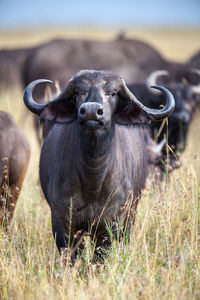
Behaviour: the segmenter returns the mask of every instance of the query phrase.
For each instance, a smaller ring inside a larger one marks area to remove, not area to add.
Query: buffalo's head
[[[171,91],[176,101],[176,105],[174,111],[171,115],[169,119],[169,144],[174,146],[176,148],[184,149],[188,127],[193,113],[198,104],[200,97],[200,70],[195,69],[191,69],[187,66],[179,64],[174,64],[170,73],[164,70],[158,70],[151,73],[147,79],[146,83],[148,88],[150,96],[151,104],[155,101],[155,107],[160,103],[164,103],[163,96],[157,91],[149,88],[152,85],[161,84]]]
[[[146,122],[151,119],[156,120],[160,120],[168,116],[173,111],[175,103],[172,95],[165,87],[155,86],[154,88],[159,89],[166,97],[166,105],[161,109],[151,109],[145,106],[130,92],[123,79],[116,75],[104,71],[84,70],[77,73],[69,82],[67,86],[59,96],[52,101],[46,104],[39,104],[34,101],[32,95],[32,91],[37,84],[43,82],[50,82],[52,81],[42,79],[34,81],[27,86],[24,92],[24,101],[27,107],[34,113],[39,115],[41,120],[48,120],[57,123],[68,123],[72,122],[76,119],[80,126],[81,130],[89,131],[95,133],[102,131],[108,131],[113,122],[124,125],[138,124]]]
[[[176,101],[176,106],[174,111],[170,118],[172,122],[181,122],[185,124],[189,123],[192,113],[194,110],[200,96],[200,70],[195,69],[191,69],[186,66],[185,65],[185,69],[181,64],[180,66],[175,64],[176,69],[171,72],[164,70],[158,70],[153,72],[148,76],[146,84],[149,89],[150,94],[152,94],[152,100],[158,100],[160,93],[156,90],[150,89],[151,86],[159,84],[163,85],[170,90],[174,97]]]

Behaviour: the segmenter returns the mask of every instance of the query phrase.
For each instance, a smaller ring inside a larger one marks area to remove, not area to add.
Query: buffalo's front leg
[[[56,244],[60,254],[61,254],[65,249],[70,248],[71,243],[70,241],[71,233],[69,229],[67,220],[60,214],[58,214],[54,212],[52,212],[52,229],[54,238],[56,242]]]
[[[82,248],[83,246],[83,239],[86,234],[88,234],[83,230],[76,231],[72,228],[70,218],[57,213],[53,212],[52,213],[52,229],[54,238],[56,242],[56,244],[60,254],[63,255],[64,260],[66,263],[69,262],[73,264],[75,262],[78,252],[78,250]]]
[[[94,257],[95,260],[104,260],[105,256],[106,256],[111,245],[111,241],[112,237],[117,238],[116,237],[117,232],[116,229],[116,224],[110,224],[110,229],[112,232],[112,236],[111,235],[111,231],[110,234],[108,230],[107,230],[106,226],[102,226],[97,229],[94,229],[95,233],[94,232],[93,238],[95,242],[95,246]]]

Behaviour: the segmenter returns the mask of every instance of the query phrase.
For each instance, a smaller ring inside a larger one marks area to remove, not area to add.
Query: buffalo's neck
[[[80,131],[80,149],[82,157],[86,159],[93,159],[93,160],[104,157],[109,151],[112,143],[113,135],[114,130],[112,129],[110,130],[106,131]]]
[[[82,186],[82,192],[84,193],[84,197],[86,197],[88,201],[93,201],[99,196],[106,178],[108,175],[109,170],[112,163],[112,153],[111,149],[113,144],[113,132],[103,134],[99,135],[95,134],[91,134],[83,136],[81,136],[80,153],[81,174]]]

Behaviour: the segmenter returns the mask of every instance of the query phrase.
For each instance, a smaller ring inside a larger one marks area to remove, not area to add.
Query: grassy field
[[[63,264],[52,237],[50,214],[49,208],[41,193],[38,181],[38,170],[39,148],[37,144],[32,122],[32,117],[25,109],[22,102],[22,90],[14,93],[8,92],[0,95],[0,109],[8,111],[14,115],[19,125],[25,132],[29,138],[32,149],[31,161],[19,200],[9,234],[0,230],[0,299],[99,299],[190,299],[200,299],[200,136],[199,131],[200,127],[199,110],[195,114],[189,132],[186,150],[181,157],[182,167],[172,173],[170,181],[164,180],[160,188],[153,186],[149,178],[138,207],[135,225],[131,235],[129,244],[113,241],[112,246],[104,263],[100,264],[91,263],[92,247],[89,240],[85,237],[85,250],[72,268]],[[127,34],[147,40],[158,47],[168,58],[184,61],[196,50],[200,47],[199,30],[187,31],[182,30],[177,31],[135,30]],[[33,44],[51,37],[55,32],[44,31],[39,36],[37,32],[27,38],[27,33],[23,32],[19,33],[13,41],[11,33],[0,33],[1,47],[21,46]],[[103,34],[100,30],[97,34],[89,32],[87,36],[93,38],[111,38],[114,34],[114,30]],[[74,36],[81,35],[86,37],[86,32],[78,33],[74,32]],[[60,34],[64,36],[65,29]]]

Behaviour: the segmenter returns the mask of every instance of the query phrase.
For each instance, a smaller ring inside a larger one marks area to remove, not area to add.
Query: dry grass
[[[85,239],[86,249],[73,268],[63,265],[56,248],[52,237],[51,228],[50,212],[48,206],[42,196],[38,183],[38,167],[39,149],[37,145],[33,129],[31,115],[24,117],[28,113],[23,107],[20,90],[13,94],[0,95],[0,108],[12,113],[28,136],[32,146],[32,156],[28,174],[26,178],[9,234],[0,231],[0,299],[111,299],[200,299],[200,168],[200,144],[199,131],[200,125],[199,112],[197,112],[190,127],[189,137],[186,149],[182,156],[182,167],[172,174],[170,182],[163,182],[161,188],[153,188],[150,179],[148,182],[138,207],[137,216],[129,244],[125,244],[114,241],[104,264],[96,265],[91,262],[91,244]],[[186,36],[184,48],[186,59],[189,50],[188,41]],[[168,53],[172,52],[173,46],[170,39],[165,39],[168,46]]]

